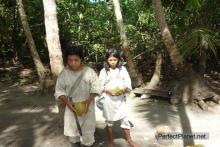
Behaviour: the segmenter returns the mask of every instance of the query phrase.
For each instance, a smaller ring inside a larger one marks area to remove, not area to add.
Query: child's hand
[[[105,91],[104,89],[104,92],[111,95],[112,96],[116,96],[115,92],[114,91],[110,89],[106,89]]]
[[[88,100],[87,100],[84,102],[85,106],[85,112],[86,114],[89,110],[89,107],[91,102]]]
[[[70,101],[63,95],[58,98],[72,111],[76,112],[74,107]]]
[[[76,112],[76,111],[72,103],[73,102],[71,102],[68,100],[66,100],[66,103],[65,103],[70,110],[74,112]]]

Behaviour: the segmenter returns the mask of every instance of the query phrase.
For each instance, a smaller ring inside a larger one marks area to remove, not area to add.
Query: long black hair
[[[110,67],[110,66],[107,60],[108,60],[108,58],[112,56],[118,59],[118,63],[117,63],[116,67],[120,69],[118,70],[121,70],[122,64],[123,64],[121,56],[119,51],[115,49],[109,49],[106,53],[105,58],[104,67],[107,73],[109,71]]]

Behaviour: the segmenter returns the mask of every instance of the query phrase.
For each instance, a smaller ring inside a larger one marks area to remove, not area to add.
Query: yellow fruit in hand
[[[121,88],[117,86],[118,87],[113,88],[115,89],[113,90],[115,94],[119,95],[123,94],[124,90],[124,89]]]
[[[85,113],[86,105],[85,103],[81,102],[76,102],[74,105],[75,111],[76,109],[76,114],[79,116],[81,116]]]

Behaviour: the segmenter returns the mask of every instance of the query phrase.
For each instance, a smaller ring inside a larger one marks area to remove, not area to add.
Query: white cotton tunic
[[[87,69],[82,79],[74,93],[71,93],[72,101],[75,102],[79,102],[87,100],[91,92],[92,93],[101,94],[101,89],[99,80],[97,75],[94,70],[89,67],[87,67]],[[62,71],[58,77],[55,90],[55,97],[58,101],[59,96],[63,95],[67,96],[72,86],[81,73],[83,71],[73,71],[65,67]],[[93,101],[90,105],[89,110],[86,114],[81,117],[78,117],[80,125],[81,125],[83,135],[94,134],[95,130],[95,108],[94,103]],[[67,136],[74,137],[79,136],[79,131],[78,131],[73,112],[69,110],[69,109],[66,105],[64,116],[64,135]]]
[[[127,117],[127,110],[126,103],[126,99],[124,94],[119,96],[112,96],[108,94],[104,93],[101,95],[105,97],[103,105],[103,117],[108,121],[115,121],[120,120],[126,117]],[[113,69],[110,68],[110,70],[108,72],[103,68],[100,73],[99,77],[101,84],[102,90],[105,89],[113,89],[118,86],[121,87],[126,87],[130,90],[132,89],[131,84],[131,80],[129,75],[125,67],[123,66],[122,65],[121,69],[117,68]]]

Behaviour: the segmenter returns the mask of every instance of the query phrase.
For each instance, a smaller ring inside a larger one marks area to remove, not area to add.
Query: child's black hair
[[[121,70],[122,64],[122,59],[119,51],[115,49],[109,49],[106,53],[105,58],[104,67],[107,73],[109,71],[110,67],[110,66],[107,60],[108,60],[108,58],[112,56],[118,59],[118,63],[117,63],[116,67],[120,69],[118,70]]]
[[[65,49],[65,57],[66,61],[69,55],[74,55],[78,56],[82,61],[84,57],[83,48],[81,46],[77,45],[72,45],[68,47]]]

